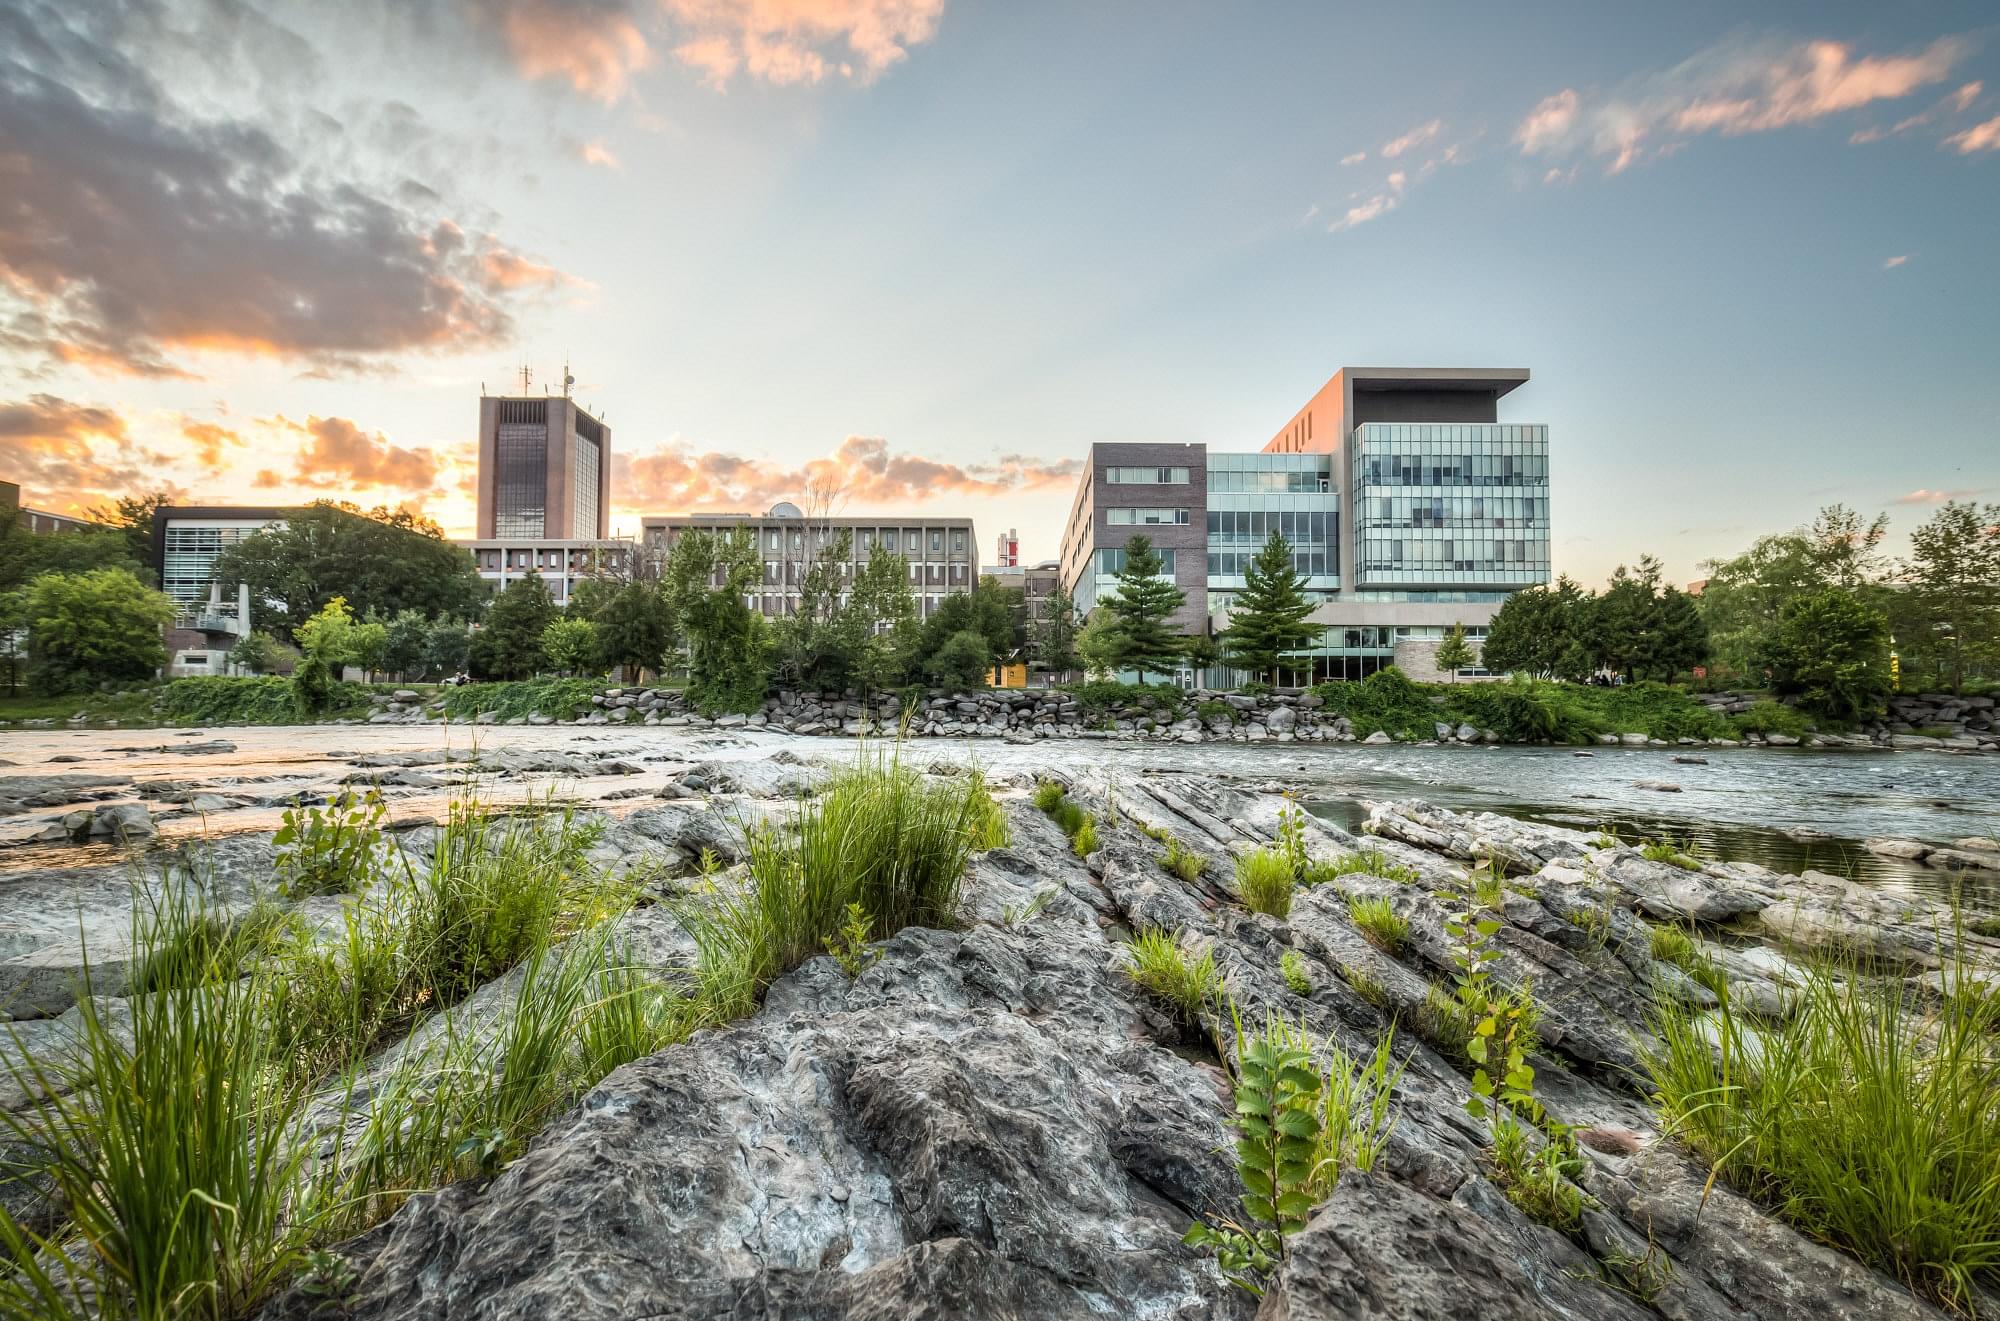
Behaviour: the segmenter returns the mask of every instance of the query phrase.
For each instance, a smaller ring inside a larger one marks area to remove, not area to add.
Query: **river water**
[[[1567,748],[1268,744],[1260,745],[925,739],[908,744],[904,755],[917,763],[972,759],[996,772],[1097,768],[1118,777],[1191,771],[1293,789],[1314,812],[1350,827],[1362,818],[1364,800],[1419,797],[1444,806],[1687,841],[1713,857],[1755,861],[1788,872],[1814,868],[1914,892],[1946,894],[1956,881],[2000,891],[2000,873],[1952,874],[1868,853],[1858,843],[1879,835],[1943,844],[1965,836],[2000,836],[2000,757],[1848,750],[1594,748],[1587,757]],[[655,788],[688,762],[761,757],[780,747],[820,760],[850,754],[852,742],[753,731],[691,731],[683,728],[391,726],[384,725],[162,730],[0,730],[0,776],[70,773],[172,779],[272,803],[290,793],[331,787],[362,754],[439,750],[518,748],[631,758],[646,768],[640,775],[510,779],[486,792],[497,803],[551,791],[589,803],[621,790]],[[0,818],[0,875],[37,867],[77,865],[103,850],[30,843],[59,808]],[[273,829],[281,808],[255,805],[160,821],[166,837]],[[389,791],[397,816],[437,815],[451,790],[416,788]],[[233,744],[233,750],[189,753],[170,750],[215,741]],[[649,795],[604,802],[614,812],[646,804]],[[1638,787],[1647,780],[1678,784],[1678,794]],[[1706,765],[1677,764],[1675,755],[1703,756]]]

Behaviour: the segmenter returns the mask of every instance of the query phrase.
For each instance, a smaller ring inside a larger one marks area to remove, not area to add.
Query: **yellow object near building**
[[[989,671],[989,685],[996,688],[1025,688],[1027,684],[1027,667],[1025,663],[1011,663],[1001,665]]]

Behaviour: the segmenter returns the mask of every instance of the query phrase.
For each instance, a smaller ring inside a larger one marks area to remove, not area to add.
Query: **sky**
[[[971,515],[985,546],[1011,525],[1030,560],[1054,556],[1088,445],[1139,439],[1254,451],[1341,365],[1526,366],[1534,379],[1502,401],[1501,419],[1550,426],[1555,567],[1589,584],[1650,551],[1677,581],[1834,501],[1891,514],[1894,546],[1945,498],[2000,500],[2000,17],[1989,3],[1406,3],[1394,6],[1075,0],[0,0],[0,472],[32,506],[68,512],[147,490],[185,501],[280,504],[319,498],[418,508],[455,536],[472,533],[478,394],[562,383],[613,428],[615,531],[657,512],[759,510],[833,476],[844,513]]]

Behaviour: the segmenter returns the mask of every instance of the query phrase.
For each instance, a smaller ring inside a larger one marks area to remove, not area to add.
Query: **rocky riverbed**
[[[957,927],[896,932],[855,978],[822,956],[776,983],[755,1015],[616,1070],[500,1174],[423,1194],[339,1252],[354,1275],[332,1308],[322,1292],[281,1295],[269,1318],[962,1317],[1360,1318],[1941,1318],[1897,1282],[1798,1234],[1723,1185],[1663,1134],[1634,1077],[1655,1005],[1712,1002],[1712,990],[1651,955],[1645,919],[1689,924],[1739,1002],[1784,1016],[1802,951],[1856,947],[1923,998],[1952,960],[1992,970],[2000,944],[1957,930],[1938,908],[1820,873],[1794,877],[1736,861],[1677,867],[1588,832],[1401,801],[1366,805],[1369,839],[1309,818],[1305,843],[1317,859],[1377,848],[1414,880],[1357,873],[1301,890],[1286,921],[1247,912],[1231,892],[1231,857],[1274,838],[1286,800],[1191,773],[1112,774],[1086,763],[1053,771],[1100,821],[1101,848],[1082,860],[1028,798],[1031,770],[995,774],[1013,840],[974,861]],[[1167,930],[1214,956],[1246,1021],[1275,1011],[1358,1056],[1394,1030],[1396,1128],[1372,1172],[1349,1171],[1291,1246],[1262,1303],[1224,1281],[1212,1257],[1180,1242],[1196,1217],[1240,1217],[1227,1076],[1204,1031],[1180,1023],[1125,978],[1123,941],[1145,929]],[[1431,984],[1453,972],[1436,890],[1465,886],[1468,864],[1498,855],[1513,874],[1499,909],[1497,979],[1531,987],[1542,1014],[1537,1092],[1582,1137],[1589,1208],[1573,1235],[1529,1221],[1495,1184],[1459,1068],[1411,1028]],[[90,865],[10,877],[0,990],[27,1050],[59,1051],[75,1023],[64,997],[85,988],[113,1013],[126,988],[114,943],[135,872],[128,858],[105,856]],[[791,755],[690,762],[668,777],[682,792],[609,818],[592,858],[647,877],[649,900],[685,895],[701,851],[734,861],[739,820],[783,811],[830,772],[818,759]],[[270,884],[270,840],[253,832],[210,846],[209,869],[226,902],[243,904]],[[671,975],[694,951],[657,901],[621,918],[649,966]],[[1381,897],[1411,926],[1396,955],[1370,944],[1348,913],[1350,896]],[[519,983],[503,977],[452,1012],[466,1030],[491,1020]],[[1160,865],[1163,831],[1209,861],[1191,883]],[[80,989],[79,914],[91,942],[92,985]],[[964,758],[925,756],[928,775],[962,775]],[[1307,978],[1302,994],[1279,969],[1289,953]],[[428,847],[425,825],[401,832],[407,848]]]

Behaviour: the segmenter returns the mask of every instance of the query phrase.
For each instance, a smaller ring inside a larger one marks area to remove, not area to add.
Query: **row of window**
[[[1105,483],[1110,484],[1188,484],[1190,480],[1190,468],[1177,466],[1112,466],[1105,469]]]
[[[1379,560],[1391,564],[1434,564],[1470,568],[1477,564],[1507,564],[1546,563],[1548,543],[1521,539],[1472,540],[1463,538],[1407,538],[1385,539],[1367,538],[1362,545],[1362,555],[1370,568]]]
[[[1234,577],[1246,575],[1258,553],[1253,550],[1224,551],[1215,549],[1212,541],[1207,557],[1207,572],[1212,577],[1225,576]],[[1295,572],[1310,577],[1330,575],[1338,572],[1338,553],[1329,550],[1295,551],[1291,557]]]
[[[1545,520],[1548,512],[1545,499],[1532,496],[1432,496],[1370,496],[1358,504],[1363,527],[1396,526],[1414,527],[1477,526],[1489,523],[1497,527],[1534,525]]]
[[[1545,485],[1548,479],[1547,455],[1464,455],[1448,456],[1419,454],[1411,455],[1368,456],[1356,462],[1357,484],[1364,488],[1384,486],[1482,486]]]
[[[867,528],[854,531],[853,544],[857,558],[865,560],[878,544],[886,551],[907,554],[921,553],[925,549],[926,529]],[[766,527],[759,538],[756,529],[750,529],[753,539],[761,540],[761,548],[768,552],[788,549],[794,552],[805,552],[809,540],[814,552],[830,545],[837,530],[821,526],[809,529]],[[962,554],[967,548],[967,534],[964,528],[954,528],[948,533],[951,553]],[[928,529],[928,550],[942,554],[946,545],[946,529]],[[648,544],[655,548],[665,548],[668,538],[666,528],[654,527],[648,532]],[[713,530],[726,535],[737,529],[719,528]]]
[[[1540,424],[1461,423],[1366,423],[1355,428],[1356,451],[1371,454],[1547,454],[1547,426]]]
[[[1333,487],[1329,475],[1322,471],[1235,470],[1209,467],[1207,489],[1213,493],[1329,493]]]
[[[1097,574],[1101,577],[1113,576],[1122,571],[1126,562],[1126,551],[1122,548],[1107,548],[1096,551]],[[1156,547],[1153,552],[1162,561],[1162,575],[1170,577],[1176,573],[1176,553],[1174,549]]]
[[[1218,540],[1251,543],[1260,546],[1276,531],[1296,548],[1329,545],[1338,540],[1338,512],[1317,510],[1238,510],[1212,509],[1207,511],[1206,522],[1212,549]]]
[[[1115,507],[1106,510],[1106,520],[1108,525],[1189,525],[1191,512],[1185,508],[1122,508]]]

